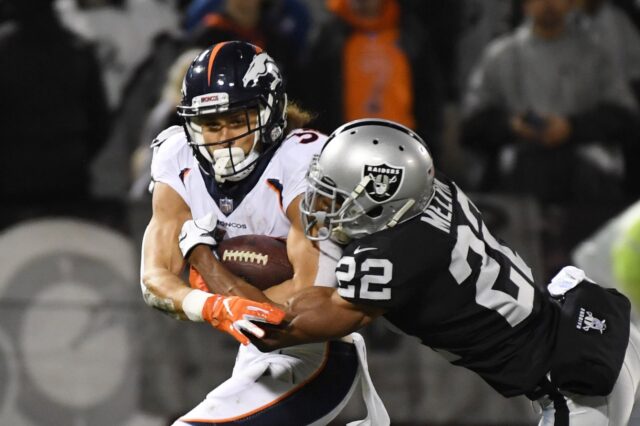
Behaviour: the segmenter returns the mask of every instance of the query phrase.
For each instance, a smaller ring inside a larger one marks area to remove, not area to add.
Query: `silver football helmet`
[[[323,240],[329,238],[339,244],[345,244],[354,239],[391,227],[410,219],[421,213],[433,196],[434,167],[432,158],[423,140],[411,130],[394,122],[380,119],[362,119],[345,124],[332,133],[319,156],[311,163],[307,176],[308,186],[301,204],[301,213],[306,235],[312,240]]]

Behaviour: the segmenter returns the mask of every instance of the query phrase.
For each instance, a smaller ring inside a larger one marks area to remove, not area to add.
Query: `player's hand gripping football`
[[[265,331],[251,321],[277,325],[281,323],[285,316],[285,312],[266,303],[261,303],[235,296],[228,297],[219,295],[215,295],[206,300],[202,313],[203,319],[207,321],[215,328],[229,334],[245,346],[250,343],[249,338],[242,332],[245,331],[259,338],[263,338]]]

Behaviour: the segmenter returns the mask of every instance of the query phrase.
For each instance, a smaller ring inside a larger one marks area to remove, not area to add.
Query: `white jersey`
[[[182,197],[191,210],[194,220],[213,212],[217,215],[219,227],[226,229],[226,238],[249,234],[259,234],[285,239],[291,225],[286,215],[286,210],[295,197],[305,192],[306,184],[305,176],[309,165],[314,155],[319,154],[327,137],[322,134],[309,130],[299,130],[291,132],[274,154],[255,185],[247,193],[238,206],[233,206],[233,199],[222,197],[217,203],[208,191],[203,174],[181,127],[173,126],[162,132],[156,140],[151,167],[151,173],[153,181],[167,184]],[[229,211],[226,215],[222,210]]]

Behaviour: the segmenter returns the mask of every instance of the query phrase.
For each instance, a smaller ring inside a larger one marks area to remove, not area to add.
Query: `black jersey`
[[[426,345],[443,354],[453,363],[473,370],[504,396],[512,396],[530,392],[550,369],[549,357],[554,345],[558,314],[556,308],[534,284],[531,270],[518,254],[492,236],[486,227],[477,208],[453,182],[438,174],[434,182],[435,192],[433,199],[421,215],[397,226],[353,241],[346,249],[337,267],[338,293],[345,299],[357,304],[372,305],[386,309],[385,318],[406,333],[416,336]]]

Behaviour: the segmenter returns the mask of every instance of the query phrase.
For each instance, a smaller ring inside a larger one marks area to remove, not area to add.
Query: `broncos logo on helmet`
[[[263,52],[255,56],[242,80],[244,87],[256,87],[258,84],[260,79],[270,75],[271,78],[270,89],[275,90],[283,82],[278,68],[273,59],[266,53]]]

